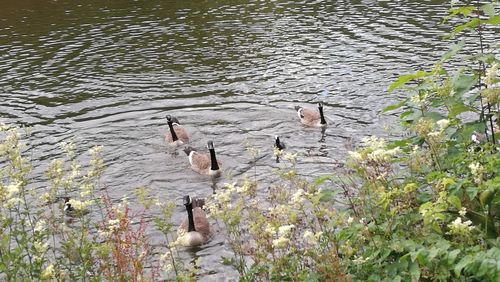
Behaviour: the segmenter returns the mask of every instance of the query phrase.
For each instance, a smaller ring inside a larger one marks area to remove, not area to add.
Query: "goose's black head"
[[[213,150],[214,148],[213,141],[208,141],[207,143],[207,147],[209,150]]]
[[[280,150],[281,150],[285,149],[285,145],[280,139],[278,135],[276,135],[275,138],[275,147],[279,149]]]
[[[166,118],[168,123],[175,123],[180,125],[180,124],[179,120],[175,117],[170,116],[172,115],[167,115]]]
[[[183,197],[184,205],[187,207],[192,204],[191,199],[189,195],[187,195]]]

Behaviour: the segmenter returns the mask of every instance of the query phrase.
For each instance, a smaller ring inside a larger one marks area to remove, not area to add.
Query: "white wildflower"
[[[92,200],[84,201],[80,201],[75,199],[71,199],[70,198],[69,203],[74,209],[74,210],[79,211],[85,211],[93,202]]]
[[[303,235],[303,237],[306,241],[307,242],[309,243],[314,242],[314,232],[310,231],[311,230],[306,230]]]
[[[350,224],[352,223],[354,219],[351,217],[350,216],[347,220],[347,223]]]
[[[462,218],[458,217],[450,224],[448,224],[448,228],[451,229],[446,233],[452,235],[465,236],[469,235],[472,230],[476,228],[475,227],[470,220],[468,220],[464,222],[462,222]]]
[[[426,101],[428,97],[428,94],[420,94],[420,93],[415,95],[411,97],[410,96],[410,100],[414,103],[419,106],[422,106]]]
[[[43,254],[47,251],[48,247],[48,242],[43,243],[36,241],[35,241],[33,245],[35,250],[39,253]]]
[[[477,162],[473,162],[475,163],[472,163],[468,166],[474,178],[474,181],[477,183],[481,182],[482,178],[482,175],[484,170],[483,166],[479,163]]]
[[[0,123],[0,131],[6,131],[10,129],[10,127],[4,123]]]
[[[120,225],[120,220],[118,219],[110,219],[108,222],[108,229],[112,232],[117,231],[115,230],[119,229]]]
[[[438,121],[437,120],[437,124],[440,130],[440,131],[444,131],[449,125],[450,121],[447,119],[442,119]]]
[[[287,225],[281,226],[278,228],[278,232],[280,236],[288,236],[293,228],[295,228],[295,225],[291,224],[293,225]]]
[[[462,207],[460,211],[459,210],[459,214],[462,216],[465,216],[466,214],[466,208],[464,207]]]
[[[371,257],[364,258],[361,256],[357,257],[359,256],[355,256],[355,258],[351,261],[355,264],[361,264],[369,260],[370,258]]]
[[[266,232],[272,235],[276,234],[276,230],[273,226],[268,223],[265,229],[263,230]]]
[[[43,280],[51,280],[55,278],[55,269],[53,264],[50,264],[42,271],[40,279],[41,278]]]
[[[443,133],[439,131],[432,131],[434,132],[429,132],[427,135],[430,137],[438,137]]]
[[[273,240],[272,244],[273,248],[282,248],[286,247],[289,243],[290,241],[289,239],[284,237],[280,237],[280,238]]]
[[[494,85],[496,80],[498,76],[498,65],[496,62],[492,64],[491,67],[486,70],[485,81],[486,79],[486,84],[491,87],[492,86]]]
[[[353,159],[355,161],[361,161],[363,160],[363,156],[360,153],[356,151],[348,151],[348,153],[351,159]]]
[[[291,162],[294,163],[296,162],[297,154],[297,153],[287,153],[283,155],[283,159]]]
[[[91,154],[91,155],[95,156],[99,154],[100,154],[101,150],[102,152],[103,146],[94,146],[94,147],[89,150],[89,151]]]
[[[47,224],[45,220],[43,219],[39,219],[41,220],[38,220],[35,226],[34,231],[37,232],[44,232],[42,231],[46,230]]]
[[[292,204],[300,204],[302,202],[304,198],[303,197],[305,193],[306,192],[302,189],[299,189],[292,195],[291,200]]]
[[[21,182],[15,182],[8,185],[6,191],[7,189],[7,198],[10,198],[19,193],[21,185]]]
[[[9,199],[4,203],[4,207],[8,209],[12,208],[16,206],[22,202],[22,200],[21,199],[17,197],[14,197]]]
[[[386,141],[382,138],[381,138],[374,136],[370,136],[368,137],[364,137],[362,140],[363,144],[366,146],[371,148],[375,150],[378,149],[384,148],[386,145]]]

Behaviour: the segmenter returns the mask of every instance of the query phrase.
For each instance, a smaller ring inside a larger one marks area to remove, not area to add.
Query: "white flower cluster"
[[[468,166],[471,171],[472,176],[473,175],[475,183],[480,183],[482,179],[482,177],[484,170],[483,166],[479,163],[477,162],[473,162]]]
[[[429,132],[427,135],[430,137],[437,138],[442,136],[445,130],[449,126],[450,122],[448,119],[442,119],[436,122],[437,128],[437,130]]]
[[[303,237],[306,243],[311,245],[316,246],[319,242],[320,238],[323,236],[323,232],[320,231],[320,232],[315,233],[310,230],[306,230],[303,235]]]
[[[42,280],[47,281],[49,281],[55,278],[55,268],[53,264],[50,264],[42,271],[41,276]]]
[[[457,217],[451,224],[448,224],[449,232],[446,233],[450,235],[455,235],[464,236],[469,235],[471,231],[475,229],[475,227],[470,220],[463,222],[461,217]]]
[[[360,151],[349,151],[348,153],[352,160],[359,162],[368,161],[374,161],[378,162],[387,161],[401,153],[400,147],[396,147],[392,149],[386,149],[387,142],[383,138],[379,138],[375,136],[370,136],[362,139],[363,144],[366,148]]]
[[[498,72],[498,62],[497,64],[496,62],[492,64],[491,67],[486,70],[485,81],[488,86],[491,87],[494,85],[499,75]]]
[[[289,238],[292,232],[292,231],[295,227],[295,225],[291,224],[293,225],[284,225],[279,227],[278,230],[277,234],[279,235],[279,238],[273,240],[272,244],[273,248],[282,249],[280,248],[285,248],[290,243],[290,239]]]
[[[292,195],[291,200],[291,204],[293,204],[295,206],[300,206],[304,201],[305,200],[304,197],[306,194],[306,193],[303,189],[299,189]]]
[[[421,94],[420,93],[415,95],[411,97],[410,98],[411,102],[412,102],[418,106],[422,106],[427,101],[428,95],[427,93]]]

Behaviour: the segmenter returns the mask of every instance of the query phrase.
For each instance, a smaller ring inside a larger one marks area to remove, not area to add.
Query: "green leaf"
[[[450,107],[450,112],[449,110],[448,117],[450,118],[454,118],[460,114],[466,112],[474,112],[474,109],[467,106],[462,103],[453,103]]]
[[[432,73],[427,72],[419,70],[413,74],[409,74],[400,76],[396,81],[391,84],[388,90],[389,93],[393,92],[394,90],[403,86],[408,82],[414,80],[432,75]]]
[[[414,262],[410,264],[410,266],[409,270],[412,277],[413,278],[418,281],[420,277],[421,273],[417,262]]]
[[[461,207],[461,202],[460,198],[454,195],[450,195],[449,197],[448,195],[447,201],[457,209],[460,210],[462,206]]]
[[[465,43],[466,42],[462,40],[462,41],[452,45],[448,51],[442,55],[441,62],[443,62],[454,56],[459,51],[464,47]]]
[[[334,194],[333,190],[327,189],[329,190],[321,190],[320,192],[320,196],[319,200],[322,202],[327,202],[333,199]]]
[[[425,114],[427,115],[426,116],[430,118],[435,121],[438,121],[442,119],[446,119],[445,118],[441,113],[435,112],[429,112]]]
[[[463,31],[463,30],[476,28],[477,27],[480,25],[480,19],[476,18],[473,18],[468,22],[458,26],[453,31],[454,34],[457,34]]]
[[[487,189],[481,193],[479,197],[480,201],[483,206],[483,207],[490,204],[494,197],[496,192],[496,190],[492,189]]]
[[[458,255],[461,251],[460,249],[456,249],[454,250],[450,252],[449,251],[448,258],[448,262],[449,264],[453,264],[453,263]]]
[[[461,97],[470,90],[473,86],[477,84],[477,81],[478,77],[474,75],[467,75],[459,74],[455,76],[454,75],[452,82],[455,93],[454,98]]]
[[[382,110],[382,114],[383,113],[397,109],[398,109],[403,106],[406,105],[406,104],[408,100],[406,99],[396,104],[393,104],[386,107]]]
[[[453,269],[456,275],[456,276],[460,276],[460,274],[463,268],[464,268],[469,264],[473,262],[473,260],[472,256],[468,255],[464,257],[455,265],[454,269]]]
[[[328,175],[324,175],[326,176],[321,176],[316,178],[314,182],[315,185],[320,185],[326,181],[327,180],[332,180],[332,181],[334,180],[334,176]]]
[[[473,6],[465,6],[463,7],[459,7],[450,9],[449,11],[449,15],[445,17],[443,21],[445,22],[454,16],[455,16],[458,14],[460,14],[466,17],[473,11],[477,9]]]
[[[493,4],[491,3],[484,4],[486,5],[481,6],[481,10],[483,10],[483,12],[491,18],[491,17],[495,16],[495,9]]]
[[[404,119],[414,113],[414,111],[412,110],[410,111],[406,111],[400,114],[400,119],[404,120]]]
[[[436,248],[437,247],[432,247],[429,252],[428,259],[432,261],[439,253],[440,249]]]
[[[496,15],[492,17],[485,22],[488,24],[495,25],[499,25],[500,23],[500,15]]]

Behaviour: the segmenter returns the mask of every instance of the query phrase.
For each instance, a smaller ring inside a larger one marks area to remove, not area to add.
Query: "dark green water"
[[[272,155],[273,135],[282,135],[290,150],[299,153],[298,169],[304,176],[331,173],[335,160],[344,158],[347,142],[372,134],[385,134],[383,127],[393,121],[393,117],[378,117],[379,111],[393,99],[386,91],[389,84],[399,74],[430,66],[449,45],[439,39],[448,28],[439,24],[449,6],[443,1],[165,1],[119,1],[115,0],[49,1],[3,0],[0,5],[0,122],[34,127],[29,143],[34,161],[61,157],[56,143],[75,139],[80,153],[95,145],[103,145],[107,170],[104,180],[114,200],[132,194],[134,187],[147,186],[157,194],[180,204],[174,219],[179,220],[184,216],[181,197],[185,194],[208,197],[214,187],[247,173],[251,166],[251,158],[243,152],[246,142],[260,149],[262,157],[257,163],[257,177],[265,184],[276,164]],[[166,113],[177,116],[192,135],[192,146],[203,148],[207,140],[213,140],[225,169],[224,177],[215,184],[189,170],[187,158],[182,154],[165,146],[162,135],[167,131]],[[201,279],[218,281],[235,277],[235,273],[220,265],[220,255],[230,255],[222,237],[217,235],[210,244],[196,252],[180,252],[186,259],[200,257]],[[313,105],[323,100],[330,125],[325,132],[299,126],[293,107],[298,104]],[[47,163],[35,167],[35,178],[39,187],[45,187],[44,173]],[[151,229],[150,236],[156,247],[165,244],[158,233]]]

